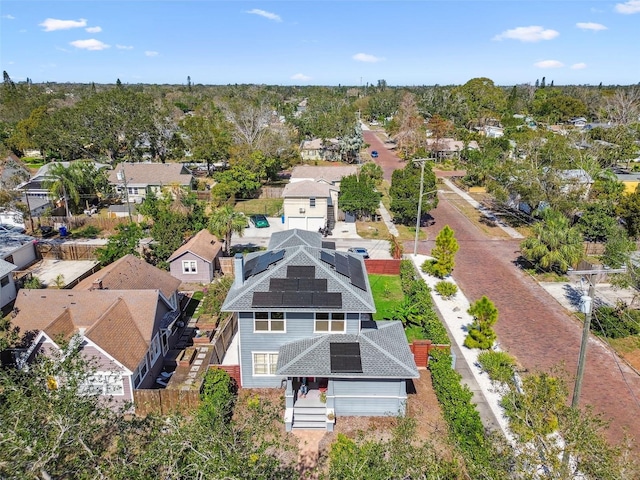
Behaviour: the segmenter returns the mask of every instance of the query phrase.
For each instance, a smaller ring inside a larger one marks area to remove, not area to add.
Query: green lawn
[[[376,320],[391,319],[393,312],[398,304],[402,303],[404,296],[401,286],[400,277],[397,275],[384,275],[370,274],[369,279],[376,308],[376,312],[373,317]]]
[[[254,199],[238,201],[235,206],[235,210],[245,213],[245,215],[261,214],[272,217],[280,215],[283,207],[283,198],[266,198],[264,199]]]

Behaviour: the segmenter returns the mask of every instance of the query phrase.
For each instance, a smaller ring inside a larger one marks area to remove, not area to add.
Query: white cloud
[[[102,29],[100,26],[96,26],[94,27],[89,27],[85,29],[87,32],[92,33],[98,33],[102,31]]]
[[[586,30],[598,31],[607,30],[607,27],[603,25],[598,23],[588,22],[580,22],[576,24],[576,27],[581,29]]]
[[[282,20],[280,16],[274,13],[259,9],[252,9],[252,10],[245,12],[249,14],[254,14],[277,22],[281,22]]]
[[[587,66],[587,64],[582,62],[571,65],[570,69],[577,70],[585,69]]]
[[[38,25],[44,27],[44,31],[47,32],[61,30],[67,30],[69,29],[86,27],[87,23],[87,19],[71,20],[63,20],[48,18]]]
[[[622,14],[631,14],[640,13],[640,0],[629,0],[625,3],[620,3],[615,5],[615,11]]]
[[[2,15],[1,18],[10,20],[14,20],[15,18],[15,17],[9,14],[5,14],[7,15]]]
[[[129,46],[125,45],[116,44],[116,48],[118,49],[125,50],[131,50],[135,47],[132,46]]]
[[[92,51],[97,51],[106,49],[111,47],[110,46],[98,40],[94,39],[88,39],[86,40],[77,40],[69,43],[73,46],[79,49],[84,49]]]
[[[358,53],[352,56],[352,58],[357,61],[368,63],[376,63],[383,60],[385,59],[381,57],[377,57],[373,55],[362,53]]]
[[[155,57],[159,55],[159,52],[155,51],[146,51],[144,52],[145,56],[150,57]]]
[[[565,66],[562,62],[555,60],[544,60],[535,63],[534,66],[545,69],[552,68],[560,68]]]
[[[293,80],[308,81],[312,79],[312,77],[305,75],[301,73],[298,73],[291,76],[292,81]]]
[[[531,26],[527,27],[519,27],[505,31],[500,34],[493,37],[493,40],[498,41],[505,39],[512,39],[524,42],[537,42],[543,40],[550,40],[558,36],[560,32],[550,29],[545,29],[541,26]]]

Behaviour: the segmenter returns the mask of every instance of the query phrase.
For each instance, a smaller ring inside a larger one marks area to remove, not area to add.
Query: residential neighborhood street
[[[449,202],[447,195],[441,195],[438,207],[430,212],[435,222],[423,229],[429,240],[419,242],[418,254],[429,254],[439,231],[447,224],[453,229],[459,245],[453,277],[471,303],[484,295],[494,302],[500,313],[499,320],[495,327],[500,347],[514,356],[526,371],[550,371],[554,368],[562,368],[566,374],[568,387],[573,390],[583,326],[540,285],[515,265],[520,253],[520,239],[501,240],[489,238]],[[619,442],[627,431],[635,439],[640,439],[640,375],[593,335],[589,342],[586,366],[580,401],[581,406],[590,405],[610,421],[609,438]],[[390,181],[393,170],[405,166],[372,131],[363,131],[370,150],[377,150],[380,154],[375,160],[383,169],[385,180]],[[413,242],[406,242],[404,251],[413,251]],[[448,177],[451,172],[436,172],[437,176]]]
[[[569,314],[548,292],[514,264],[520,253],[519,246],[520,240],[494,240],[487,237],[447,200],[447,196],[441,196],[438,207],[430,212],[436,222],[424,229],[429,240],[419,242],[418,253],[429,254],[439,231],[447,224],[453,229],[460,248],[456,256],[456,266],[452,275],[471,303],[485,294],[494,302],[501,315],[495,327],[501,348],[515,356],[527,371],[549,371],[556,366],[566,369],[569,387],[573,387],[583,325]],[[593,336],[588,344],[587,363],[581,395],[581,406],[592,405],[595,410],[611,420],[610,438],[620,441],[626,429],[634,438],[640,438],[640,376]]]

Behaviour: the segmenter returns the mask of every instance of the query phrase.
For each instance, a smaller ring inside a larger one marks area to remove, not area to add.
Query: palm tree
[[[230,255],[231,241],[232,234],[235,233],[242,237],[247,224],[247,219],[243,213],[235,211],[232,205],[227,204],[214,209],[210,217],[208,230],[219,238],[224,238],[225,244],[225,251],[226,255]]]
[[[66,217],[69,217],[69,198],[76,206],[80,201],[80,193],[77,187],[78,183],[74,177],[74,169],[65,167],[63,163],[51,163],[47,173],[47,179],[43,182],[43,186],[48,189],[52,196],[64,199],[65,205]]]
[[[570,227],[568,220],[563,214],[555,210],[547,209],[543,216],[543,220],[533,226],[533,236],[525,239],[521,244],[521,251],[525,258],[546,271],[557,270],[561,273],[565,273],[569,268],[581,260],[584,256],[583,237],[580,231],[575,227]]]

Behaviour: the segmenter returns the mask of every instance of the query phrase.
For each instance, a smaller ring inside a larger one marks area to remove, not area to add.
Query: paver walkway
[[[495,304],[501,314],[495,327],[501,347],[515,356],[526,369],[547,371],[556,366],[564,366],[573,385],[580,345],[582,325],[573,317],[539,285],[514,264],[519,255],[519,240],[494,240],[487,237],[448,201],[446,196],[441,196],[438,207],[430,212],[436,222],[426,228],[428,241],[419,242],[419,253],[429,254],[438,232],[447,224],[453,229],[460,248],[456,256],[456,267],[452,275],[471,303],[486,294]],[[611,420],[609,436],[618,442],[626,429],[635,438],[640,440],[640,377],[597,339],[592,338],[589,343],[585,373],[581,396],[581,405],[593,405],[595,410]]]

